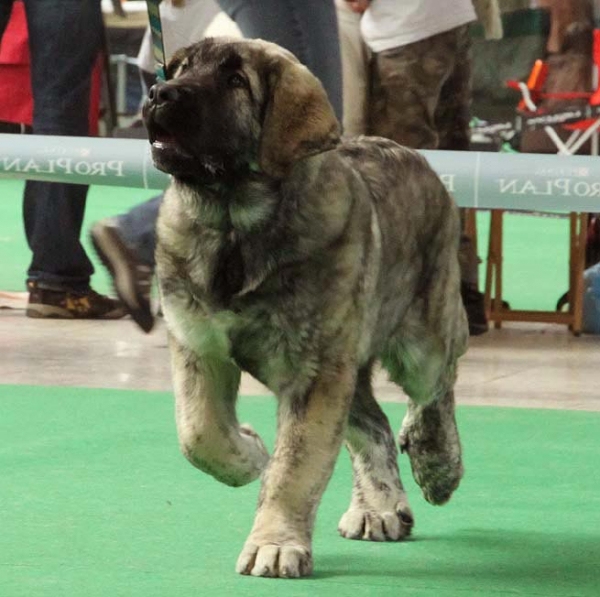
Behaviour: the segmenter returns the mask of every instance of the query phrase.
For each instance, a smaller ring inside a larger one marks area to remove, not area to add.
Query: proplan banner
[[[567,156],[534,154],[441,151],[421,151],[460,206],[465,207],[535,211],[588,212],[600,212],[600,157],[590,156]]]
[[[57,182],[142,188],[164,189],[169,184],[169,177],[155,168],[152,162],[149,142],[142,140],[80,137],[0,134],[0,178],[13,178]]]
[[[600,158],[592,156],[568,156],[506,153],[458,152],[440,151],[421,151],[461,207],[490,208],[533,211],[559,211],[600,212]],[[0,138],[0,178],[25,179],[86,184],[142,188],[163,189],[168,185],[169,177],[153,167],[148,142],[144,140],[2,134]]]

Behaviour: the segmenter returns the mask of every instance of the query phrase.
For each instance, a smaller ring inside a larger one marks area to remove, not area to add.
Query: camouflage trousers
[[[389,138],[403,145],[419,149],[443,149],[466,150],[469,146],[468,130],[471,95],[471,45],[468,24],[420,41],[372,55],[368,123],[368,134]]]
[[[389,138],[403,145],[418,149],[437,149],[468,150],[471,91],[471,43],[468,24],[420,41],[400,47],[373,54],[370,67],[370,94],[367,121],[367,134]],[[471,239],[462,234],[460,252],[461,278],[471,286],[478,287],[478,261]],[[464,209],[460,218],[464,220]]]

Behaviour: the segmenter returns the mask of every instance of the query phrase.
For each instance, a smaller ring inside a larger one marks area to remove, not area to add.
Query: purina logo
[[[64,174],[68,175],[73,174],[85,176],[112,177],[125,177],[123,160],[94,161],[69,157],[43,158],[26,158],[2,157],[2,170],[7,173],[11,172],[29,174]]]

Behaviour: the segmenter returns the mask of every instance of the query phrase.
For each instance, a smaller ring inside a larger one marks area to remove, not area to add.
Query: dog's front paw
[[[414,479],[421,488],[425,499],[433,505],[442,505],[448,501],[459,484],[464,472],[461,455],[461,448],[455,426],[450,429],[427,429],[410,421],[405,421],[399,435],[399,445],[402,453],[408,453]]]
[[[238,559],[236,571],[241,574],[262,577],[285,578],[296,578],[308,576],[312,573],[312,556],[309,548],[299,545],[281,545],[270,543],[259,545],[249,541],[245,545]]]
[[[377,512],[352,506],[342,517],[339,523],[338,528],[340,535],[348,539],[379,541],[398,541],[410,535],[414,522],[412,512],[406,504],[398,503],[394,511]]]

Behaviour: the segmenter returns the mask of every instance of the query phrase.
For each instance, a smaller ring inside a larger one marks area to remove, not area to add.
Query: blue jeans
[[[101,45],[103,28],[100,0],[24,0],[28,28],[31,59],[31,79],[34,110],[32,131],[36,134],[87,136],[89,132],[89,116],[91,73]],[[81,290],[88,288],[93,267],[80,241],[88,186],[32,181],[28,181],[25,188],[23,208],[25,230],[28,243],[33,255],[28,271],[28,279],[51,288]],[[0,0],[0,36],[4,30],[12,4],[11,0]]]
[[[289,50],[321,80],[339,120],[342,121],[342,75],[336,12],[333,0],[218,0],[219,5],[237,24],[246,38],[259,38],[276,43]],[[161,195],[135,207],[130,212],[117,217],[123,240],[136,251],[141,262],[154,266],[155,233],[154,229],[162,197]]]

